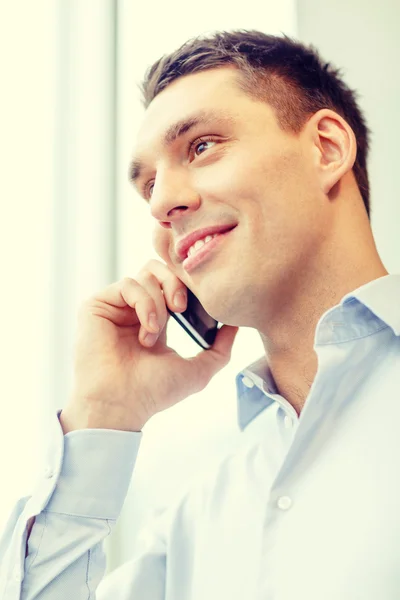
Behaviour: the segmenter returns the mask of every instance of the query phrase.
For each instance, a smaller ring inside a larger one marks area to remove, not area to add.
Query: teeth
[[[219,234],[217,233],[213,235],[208,235],[203,239],[197,240],[189,249],[187,255],[188,257],[193,255],[194,254],[206,243],[210,241]]]

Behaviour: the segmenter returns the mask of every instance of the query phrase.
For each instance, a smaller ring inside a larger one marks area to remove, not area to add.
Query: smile
[[[233,229],[227,231],[206,236],[205,238],[198,240],[189,248],[187,258],[183,261],[182,266],[188,274],[202,264],[210,260],[220,250],[224,243],[226,243]]]
[[[220,234],[217,233],[212,235],[207,235],[206,237],[196,241],[192,246],[188,249],[187,256],[192,256],[197,253],[197,251],[201,248],[207,243]]]

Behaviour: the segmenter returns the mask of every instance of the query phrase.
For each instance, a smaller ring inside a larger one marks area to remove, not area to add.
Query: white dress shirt
[[[206,474],[192,483],[141,534],[136,555],[103,579],[106,564],[102,542],[118,520],[129,486],[143,433],[108,430],[77,430],[64,436],[56,414],[53,418],[47,462],[34,493],[17,501],[0,542],[0,599],[5,600],[278,600],[398,600],[400,596],[400,440],[400,274],[391,274],[373,281],[348,294],[318,319],[313,346],[318,357],[318,371],[300,416],[277,391],[265,360],[261,359],[237,375],[238,426],[243,431],[254,418],[263,419],[262,434],[248,439]],[[25,559],[27,519],[36,514],[36,519],[28,543],[28,555]]]

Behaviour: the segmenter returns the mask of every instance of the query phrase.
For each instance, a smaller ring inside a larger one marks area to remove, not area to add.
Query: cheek
[[[285,148],[275,154],[267,156],[263,161],[259,161],[257,172],[252,171],[258,190],[265,198],[270,217],[280,214],[284,217],[292,218],[302,207],[304,203],[304,196],[308,194],[309,188],[307,178],[307,174],[304,170],[301,158],[296,150]]]
[[[217,199],[225,200],[229,205],[234,206],[238,203],[237,208],[243,209],[243,198],[247,201],[257,201],[264,197],[271,198],[283,191],[288,182],[288,170],[293,167],[292,157],[285,155],[280,147],[276,150],[269,148],[267,152],[264,147],[255,146],[243,147],[239,151],[228,154],[219,161],[203,170],[199,170],[195,183],[199,192]]]
[[[170,264],[169,252],[170,242],[170,235],[168,231],[158,225],[156,225],[153,230],[152,241],[153,246],[157,254],[168,264]]]

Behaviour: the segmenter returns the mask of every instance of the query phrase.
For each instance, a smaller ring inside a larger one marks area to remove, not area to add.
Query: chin
[[[235,307],[226,301],[219,302],[215,296],[210,300],[204,300],[202,304],[207,313],[216,320],[221,323],[234,326],[244,325],[245,315],[239,314]]]
[[[205,310],[215,319],[219,322],[228,325],[240,327],[248,327],[252,328],[257,327],[260,314],[266,303],[256,301],[257,295],[249,293],[249,287],[245,289],[231,289],[227,295],[219,294],[215,293],[206,297],[204,294],[200,294],[202,304]]]

